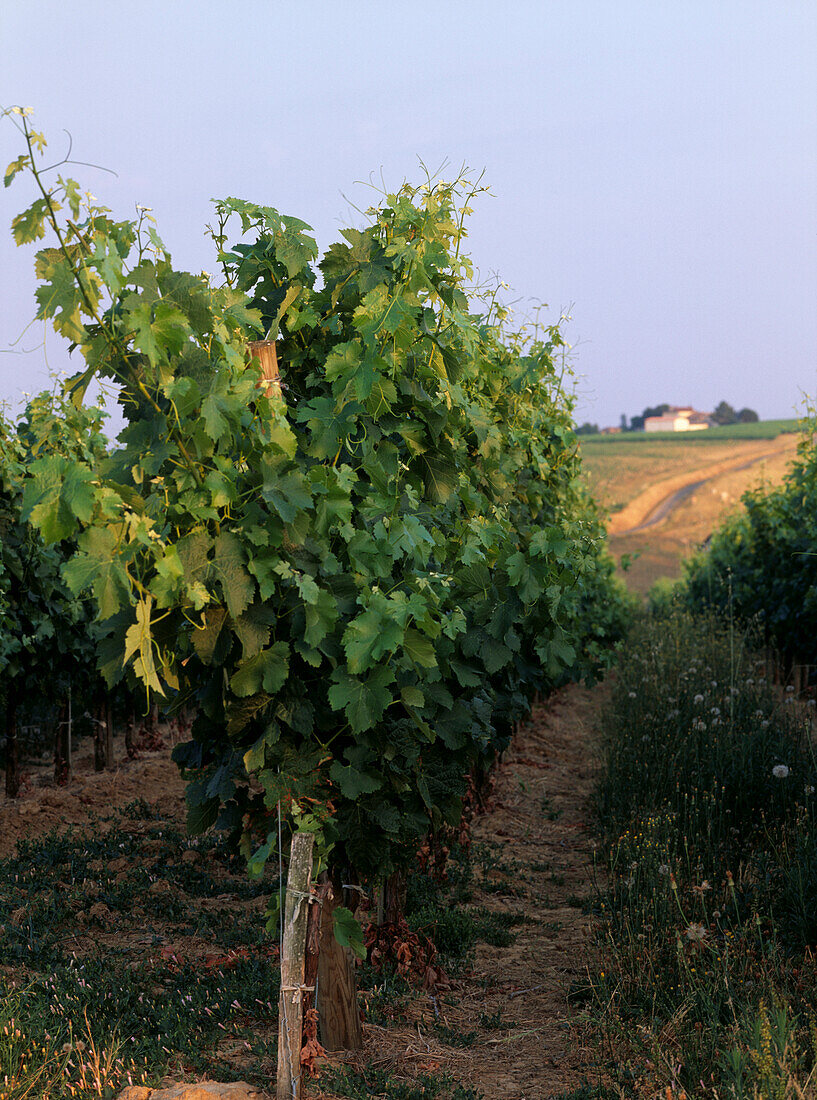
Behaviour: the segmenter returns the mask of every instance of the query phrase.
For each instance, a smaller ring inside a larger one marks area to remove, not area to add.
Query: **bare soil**
[[[26,763],[23,768],[23,786],[20,797],[14,800],[3,798],[0,808],[0,857],[10,855],[19,839],[40,835],[69,826],[86,826],[96,817],[108,814],[117,808],[139,799],[157,807],[163,816],[178,821],[185,819],[184,786],[176,766],[169,758],[173,743],[166,729],[161,750],[141,753],[138,759],[130,760],[124,753],[122,737],[115,740],[115,756],[121,757],[111,771],[93,772],[93,746],[90,740],[80,741],[74,761],[74,778],[66,786],[58,786],[53,779],[53,766],[49,763]]]
[[[466,1084],[480,1088],[487,1100],[544,1100],[598,1077],[592,1051],[584,1049],[571,1021],[567,994],[584,980],[592,920],[585,905],[593,896],[593,842],[588,820],[588,801],[596,769],[595,738],[598,711],[607,693],[604,684],[592,690],[573,685],[534,709],[531,719],[521,727],[499,766],[487,810],[473,822],[474,847],[496,855],[477,868],[473,903],[494,912],[517,914],[524,921],[514,926],[515,941],[508,947],[477,945],[471,967],[434,993],[417,990],[404,1015],[392,1028],[365,1025],[365,1049],[357,1055],[330,1056],[331,1062],[377,1066],[407,1080],[422,1074],[449,1072]],[[183,785],[169,757],[170,747],[126,762],[110,773],[81,773],[68,787],[55,787],[46,767],[30,770],[30,786],[17,804],[3,803],[0,812],[0,853],[9,853],[18,839],[71,825],[88,825],[97,816],[138,798],[158,806],[164,816],[177,820],[183,817]],[[439,1024],[458,1033],[476,1033],[472,1046],[456,1047],[439,1040]],[[333,1100],[317,1078],[305,1090],[308,1097]],[[486,1017],[498,1019],[498,1026],[486,1028]]]
[[[612,554],[620,561],[625,556],[633,561],[625,575],[627,586],[639,595],[646,595],[652,585],[661,578],[675,579],[681,575],[684,562],[731,513],[742,509],[741,497],[748,490],[758,485],[769,486],[780,484],[795,455],[797,439],[795,435],[785,435],[776,440],[754,445],[756,453],[752,454],[747,447],[742,448],[738,457],[706,465],[697,463],[680,470],[669,479],[640,470],[641,491],[625,508],[611,518],[609,541]],[[634,530],[658,502],[684,485],[698,481],[705,481],[656,525]],[[622,455],[620,476],[624,484],[632,488],[634,471],[630,468],[628,456]],[[611,486],[615,485],[616,475],[612,457],[607,456],[607,475]],[[770,443],[779,445],[770,455]],[[742,466],[746,461],[755,460],[751,466]]]

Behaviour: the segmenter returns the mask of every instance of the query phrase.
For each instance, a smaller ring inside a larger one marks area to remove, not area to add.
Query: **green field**
[[[594,434],[581,437],[582,445],[588,443],[618,445],[622,443],[634,443],[652,441],[667,441],[689,443],[705,443],[718,440],[738,439],[745,440],[760,440],[776,438],[780,434],[797,432],[801,422],[797,419],[778,419],[749,423],[744,423],[712,428],[701,431],[667,432],[625,432],[614,434]]]

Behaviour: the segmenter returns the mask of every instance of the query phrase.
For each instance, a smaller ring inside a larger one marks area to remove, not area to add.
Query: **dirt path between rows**
[[[527,919],[513,929],[517,936],[511,947],[478,946],[472,972],[454,983],[450,995],[417,1001],[408,1026],[386,1029],[367,1027],[363,1062],[376,1063],[398,1075],[412,1077],[423,1071],[448,1071],[464,1083],[480,1088],[487,1100],[547,1100],[597,1077],[593,1052],[583,1048],[571,1024],[567,997],[571,988],[583,982],[590,949],[591,918],[582,907],[593,895],[592,835],[587,820],[589,798],[597,766],[595,747],[598,711],[608,691],[603,684],[591,690],[573,685],[537,708],[515,738],[498,770],[489,810],[474,823],[474,845],[496,846],[496,868],[479,872],[472,903],[494,911],[517,914]],[[445,1026],[461,1033],[478,1032],[474,1045],[458,1051],[437,1041],[434,1029],[436,1010]],[[498,1017],[503,1023],[493,1032],[480,1027],[480,1017]],[[332,1094],[316,1091],[309,1095],[330,1100]],[[457,998],[456,1007],[444,1002]]]
[[[587,803],[596,770],[595,734],[599,709],[608,691],[603,684],[591,690],[572,685],[536,709],[514,739],[498,769],[486,812],[473,821],[475,885],[471,904],[524,919],[513,926],[514,942],[506,947],[477,945],[472,967],[434,995],[418,990],[408,1007],[407,1016],[388,1028],[365,1024],[365,1048],[358,1060],[411,1080],[424,1073],[449,1072],[465,1084],[479,1089],[487,1100],[547,1100],[596,1077],[592,1051],[584,1050],[570,1023],[567,996],[571,987],[582,983],[589,951],[590,918],[583,906],[592,896],[592,838],[587,822]],[[81,774],[68,787],[54,787],[46,765],[29,771],[30,787],[16,803],[0,802],[0,855],[10,854],[17,840],[72,825],[85,825],[138,797],[158,806],[163,816],[180,822],[184,813],[183,785],[169,757],[169,748],[120,765],[114,772]],[[462,1047],[440,1038],[440,1024],[452,1034],[476,1033],[471,1046]],[[309,1083],[307,1097],[332,1099],[319,1080]]]

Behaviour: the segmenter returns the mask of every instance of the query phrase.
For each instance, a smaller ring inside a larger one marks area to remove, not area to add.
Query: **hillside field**
[[[584,440],[594,443],[628,444],[633,443],[645,443],[656,440],[678,442],[689,442],[691,437],[703,441],[740,439],[745,440],[772,439],[783,433],[797,432],[799,423],[798,419],[775,419],[764,421],[726,425],[695,432],[629,432],[611,435],[601,433],[584,436]]]
[[[675,508],[664,521],[642,530],[610,534],[610,548],[619,562],[625,554],[633,561],[626,575],[629,588],[643,596],[658,578],[680,576],[682,560],[704,541],[726,514],[740,506],[741,494],[758,483],[779,484],[795,454],[798,436],[787,427],[795,421],[770,421],[755,425],[739,425],[734,427],[763,429],[773,425],[786,425],[786,431],[773,437],[724,437],[721,433],[732,429],[719,429],[689,437],[688,433],[583,437],[581,441],[582,457],[588,488],[613,517],[655,484],[688,475],[690,481],[706,479],[710,471],[716,474]]]

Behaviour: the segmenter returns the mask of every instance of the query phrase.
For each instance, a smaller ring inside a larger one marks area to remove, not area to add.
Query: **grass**
[[[331,1088],[340,1096],[355,1100],[371,1100],[375,1097],[385,1100],[482,1100],[482,1094],[475,1089],[456,1082],[450,1075],[423,1075],[410,1081],[399,1080],[385,1071],[374,1067],[358,1068],[343,1067],[329,1072],[326,1076],[326,1085]]]
[[[0,861],[0,1099],[114,1097],[129,1083],[155,1085],[167,1075],[249,1081],[269,1090],[275,1076],[278,984],[277,948],[264,931],[264,901],[273,884],[248,881],[244,864],[217,836],[193,841],[144,802],[136,802],[84,829],[69,829],[20,842],[14,856]],[[522,869],[501,863],[491,851],[453,846],[444,882],[418,871],[408,877],[407,926],[435,951],[437,960],[452,975],[468,968],[476,944],[510,945],[520,918],[472,904],[473,858],[511,878]],[[371,1096],[366,1087],[391,1100],[425,1096],[449,1100],[476,1100],[478,1093],[441,1073],[408,1082],[365,1068],[335,1073],[332,1086],[340,1097]],[[389,960],[377,968],[365,964],[357,974],[368,1021],[383,1027],[402,1021],[416,992]],[[455,1049],[473,1045],[479,1033],[436,1026],[435,1039]],[[498,1019],[484,1026],[510,1026]]]
[[[176,828],[150,818],[148,808],[136,804],[123,815],[97,823],[92,830],[55,833],[21,843],[14,857],[0,861],[0,1030],[24,1019],[25,1047],[32,1053],[25,1076],[13,1050],[2,1052],[3,1075],[8,1076],[2,1100],[32,1097],[107,1096],[130,1082],[154,1084],[169,1070],[235,1079],[246,1068],[266,1078],[273,1063],[278,974],[274,947],[263,934],[255,900],[263,887],[247,881],[243,866],[214,839],[192,847]],[[203,910],[203,899],[221,898],[217,910]]]
[[[614,1053],[620,1086],[636,1096],[775,1098],[814,1097],[817,1056],[817,846],[817,766],[811,744],[810,707],[793,704],[791,692],[781,696],[764,683],[744,639],[723,624],[674,614],[640,624],[625,652],[606,724],[606,767],[596,793],[596,809],[605,840],[608,873],[597,903],[604,933],[586,1010],[599,1039]]]

